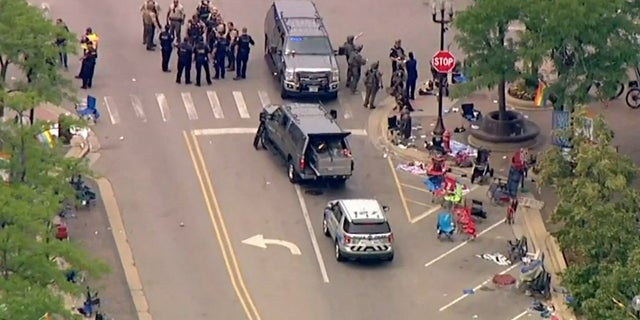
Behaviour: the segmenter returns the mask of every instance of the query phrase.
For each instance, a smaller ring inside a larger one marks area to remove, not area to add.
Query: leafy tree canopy
[[[459,47],[466,53],[465,62],[469,67],[470,82],[459,86],[453,91],[457,95],[465,95],[484,88],[493,88],[507,81],[515,81],[519,76],[519,72],[515,69],[519,58],[516,44],[513,39],[507,39],[508,26],[511,22],[519,19],[521,14],[521,1],[507,0],[477,0],[465,10],[458,13],[454,18],[454,25],[458,33],[455,40]]]
[[[566,133],[571,135],[573,148],[564,151],[556,148],[549,149],[542,158],[540,180],[545,185],[554,187],[559,198],[559,203],[552,216],[554,222],[561,224],[563,228],[556,234],[561,247],[579,256],[579,260],[570,264],[563,275],[563,282],[575,299],[574,308],[591,319],[628,319],[627,309],[616,307],[612,299],[628,304],[631,298],[640,293],[640,279],[638,275],[640,264],[640,226],[636,223],[640,206],[640,193],[631,186],[637,173],[637,168],[629,157],[618,153],[611,145],[613,134],[601,116],[593,120],[593,140],[575,132],[584,116],[583,112],[577,112],[574,117],[575,126]]]
[[[70,52],[76,52],[76,37],[44,17],[40,9],[30,5],[24,0],[0,0],[0,50],[0,102],[2,102],[7,90],[15,90],[23,92],[36,92],[39,100],[59,104],[65,99],[72,99],[70,81],[60,74],[58,68],[58,56],[61,51]],[[15,66],[25,74],[30,74],[32,79],[31,84],[24,81],[17,81],[10,84],[6,81],[10,65]],[[59,38],[67,39],[67,45],[62,47],[56,46],[54,41]]]
[[[615,95],[618,83],[628,81],[627,73],[630,67],[636,66],[639,60],[640,44],[637,37],[640,32],[640,24],[635,23],[639,6],[635,1],[617,0],[606,1],[590,0],[542,0],[523,2],[523,13],[520,20],[527,26],[527,30],[521,33],[519,57],[529,61],[539,61],[546,57],[550,58],[557,72],[557,78],[551,84],[551,90],[558,98],[557,104],[571,109],[575,106],[591,102],[594,98],[587,94],[588,88],[597,81],[601,83],[600,94],[596,98],[601,100]]]
[[[8,122],[0,124],[0,137],[2,137],[2,153],[9,155],[8,161],[0,162],[0,169],[8,171],[11,178],[9,182],[0,184],[0,305],[12,305],[6,308],[0,307],[0,317],[5,312],[12,315],[9,319],[36,319],[46,312],[62,315],[66,320],[72,317],[64,307],[62,294],[76,296],[84,290],[79,286],[66,281],[65,275],[58,263],[58,258],[62,258],[75,270],[84,271],[93,276],[100,277],[108,268],[102,263],[90,258],[76,243],[55,240],[55,231],[52,226],[52,218],[61,209],[63,200],[74,198],[74,192],[68,181],[72,175],[89,171],[80,160],[64,158],[59,148],[47,148],[34,137],[49,125],[38,121],[32,126],[25,126],[15,123]]]

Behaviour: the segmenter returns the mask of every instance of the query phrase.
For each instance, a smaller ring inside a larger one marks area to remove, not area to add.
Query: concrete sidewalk
[[[106,288],[102,297],[106,301],[115,301],[115,310],[108,310],[110,315],[117,315],[123,319],[129,316],[133,319],[148,320],[152,319],[136,266],[128,244],[127,238],[111,185],[107,179],[99,178],[96,182],[98,186],[100,196],[106,212],[106,216],[104,220],[108,220],[108,226],[104,228],[110,231],[116,247],[115,254],[118,258],[110,257],[109,262],[114,265],[117,259],[122,266],[124,274],[120,274],[121,278],[119,283],[124,283],[124,287],[118,289],[112,288]],[[100,154],[96,153],[101,146],[95,134],[90,134],[88,139],[76,143],[72,142],[64,157],[69,158],[88,158],[89,166],[93,162],[91,158],[98,159]],[[74,112],[61,107],[46,103],[35,109],[35,118],[42,121],[51,122],[57,122],[61,114],[77,118]],[[84,297],[77,297],[65,296],[65,307],[72,310],[82,305]],[[130,294],[129,300],[134,306],[135,312],[128,312],[127,308],[120,307],[123,300],[127,300],[126,297],[122,297],[123,291]],[[15,111],[7,109],[3,121],[12,121],[16,115]],[[108,296],[110,292],[119,292],[117,296]],[[94,215],[100,212],[88,212]],[[111,266],[119,270],[119,266]],[[95,231],[96,236],[99,231]]]
[[[540,210],[545,204],[539,201],[532,201],[537,204],[530,207],[521,205],[518,211],[513,229],[515,235],[526,235],[535,251],[545,255],[545,265],[547,269],[553,276],[553,283],[557,286],[560,282],[559,276],[566,268],[566,263],[556,240],[546,229]],[[367,130],[368,135],[375,147],[383,152],[385,156],[406,161],[417,161],[428,162],[431,157],[426,151],[418,148],[401,148],[391,143],[388,135],[387,124],[387,118],[393,114],[394,101],[388,98],[378,104],[378,108],[373,110],[369,118]],[[553,291],[551,302],[556,309],[556,315],[561,320],[575,320],[576,316],[570,311],[564,302],[564,295]],[[469,175],[471,169],[452,168],[452,174],[457,175]],[[467,141],[460,141],[466,145]],[[420,140],[415,143],[422,143]]]

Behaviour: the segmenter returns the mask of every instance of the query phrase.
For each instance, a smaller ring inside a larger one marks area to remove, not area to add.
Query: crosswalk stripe
[[[111,122],[113,125],[117,124],[120,120],[120,119],[116,104],[114,103],[112,98],[105,95],[104,99],[104,103],[110,118]]]
[[[243,97],[242,92],[238,91],[233,91],[232,93],[239,113],[241,118],[245,119],[250,117],[245,101]]]
[[[266,91],[261,90],[259,91],[258,92],[259,98],[263,108],[271,104],[270,98],[269,97]]]
[[[214,91],[207,91],[207,96],[213,113],[215,118],[218,119],[224,118],[224,114],[219,100],[216,92]]]
[[[195,108],[194,102],[190,93],[188,92],[182,92],[181,94],[184,105],[187,112],[188,118],[191,120],[197,120],[198,118],[197,112]]]
[[[143,107],[141,102],[139,98],[138,97],[134,95],[130,95],[130,99],[135,113],[137,118],[141,119],[142,122],[147,122],[147,119],[144,113]]]
[[[156,93],[156,98],[161,114],[161,116],[164,122],[168,122],[170,114],[169,113],[169,108],[167,100],[164,94],[160,93]]]

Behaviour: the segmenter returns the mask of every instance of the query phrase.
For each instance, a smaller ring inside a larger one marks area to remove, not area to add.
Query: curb
[[[545,254],[548,267],[552,277],[552,282],[559,283],[561,278],[561,274],[566,268],[566,263],[563,255],[554,237],[549,234],[546,229],[539,211],[523,207],[520,213],[523,217],[524,223],[532,242],[537,250]],[[552,294],[551,302],[556,309],[556,312],[562,320],[574,320],[578,317],[568,308],[562,295],[554,291]]]
[[[109,180],[105,178],[95,178],[99,191],[103,201],[111,229],[112,234],[114,238],[129,289],[137,314],[139,320],[151,320],[152,317],[149,311],[149,306],[131,248],[129,244],[121,213],[119,209],[113,188]]]

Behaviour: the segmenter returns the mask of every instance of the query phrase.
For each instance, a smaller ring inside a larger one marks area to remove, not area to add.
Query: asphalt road
[[[395,191],[394,180],[387,161],[360,136],[352,140],[358,171],[345,190],[309,195],[304,187],[299,190],[309,215],[307,221],[295,188],[285,181],[284,170],[267,154],[260,154],[250,148],[249,135],[191,138],[190,130],[217,128],[221,134],[228,128],[251,128],[256,126],[258,113],[265,103],[281,101],[262,57],[262,27],[268,2],[253,0],[241,1],[222,0],[215,3],[227,19],[247,28],[257,42],[250,60],[247,81],[235,82],[229,78],[201,88],[175,84],[175,74],[161,73],[159,52],[147,52],[141,44],[140,2],[96,2],[51,0],[51,17],[62,17],[78,34],[90,25],[100,36],[100,52],[93,89],[86,92],[97,97],[103,118],[95,128],[102,141],[102,156],[96,168],[113,183],[129,238],[153,316],[157,319],[285,319],[294,316],[307,319],[325,319],[339,316],[350,319],[406,318],[417,319],[433,314],[468,287],[484,281],[486,274],[476,277],[469,271],[454,269],[444,257],[427,269],[424,264],[447,251],[450,244],[436,243],[433,231],[435,224],[427,218],[414,225],[407,220],[404,206]],[[405,0],[376,4],[362,0],[343,2],[317,0],[318,5],[336,48],[350,34],[363,33],[364,55],[371,61],[379,59],[387,82],[390,70],[387,54],[394,39],[402,38],[406,50],[415,51],[425,77],[427,61],[438,46],[437,26],[429,21],[430,8],[420,2]],[[322,208],[329,199],[341,197],[375,197],[392,208],[391,221],[396,237],[397,255],[394,263],[378,265],[339,264],[335,261],[331,243],[320,234]],[[362,96],[341,93],[337,101],[327,103],[327,107],[338,110],[343,128],[363,129],[369,113],[361,106]],[[266,250],[242,244],[242,240],[258,234],[270,239],[290,241],[298,246],[302,255],[293,255],[284,248],[268,246]],[[400,17],[393,25],[379,22],[389,11]],[[79,63],[71,58],[69,76],[79,69]],[[197,5],[191,0],[182,2],[189,11]],[[446,315],[443,310],[442,319],[460,319],[456,314]],[[450,263],[464,263],[468,252]],[[309,228],[315,232],[317,245],[309,234]]]

